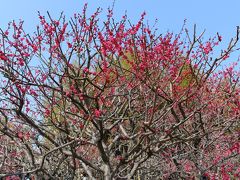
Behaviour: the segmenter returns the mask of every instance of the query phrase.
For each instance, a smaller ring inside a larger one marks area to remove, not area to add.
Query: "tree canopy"
[[[184,25],[180,33],[176,35],[172,33],[160,34],[144,22],[145,12],[141,15],[140,20],[135,24],[128,23],[127,16],[116,22],[110,9],[106,19],[102,24],[99,20],[100,9],[87,18],[85,5],[82,12],[67,20],[63,14],[57,19],[53,19],[48,12],[46,17],[39,14],[40,24],[32,35],[25,32],[23,26],[23,22],[10,22],[8,28],[0,30],[0,140],[0,177],[20,179],[22,177],[43,177],[47,179],[77,179],[84,176],[93,179],[152,179],[190,179],[195,177],[216,179],[239,178],[239,161],[240,145],[239,137],[240,89],[239,78],[240,72],[235,70],[235,63],[226,68],[220,69],[222,62],[229,61],[230,54],[238,49],[239,29],[227,48],[217,56],[213,52],[223,38],[219,34],[205,41],[203,32],[198,35],[195,25],[193,35],[189,34]]]

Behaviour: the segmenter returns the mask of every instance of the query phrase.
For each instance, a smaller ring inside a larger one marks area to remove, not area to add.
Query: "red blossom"
[[[101,115],[101,111],[97,109],[95,109],[94,114],[96,118],[99,118]]]

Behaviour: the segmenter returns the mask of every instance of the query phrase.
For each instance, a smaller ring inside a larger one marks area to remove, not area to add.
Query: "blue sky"
[[[185,18],[190,29],[195,22],[201,31],[206,28],[208,34],[212,35],[218,32],[227,37],[233,35],[235,31],[235,27],[240,24],[239,12],[240,4],[240,0],[116,0],[115,9],[115,16],[121,17],[127,9],[128,17],[135,22],[143,11],[147,11],[147,19],[152,20],[159,18],[159,28],[164,31],[168,29],[171,31],[180,29]],[[70,16],[76,12],[81,12],[84,3],[88,2],[89,6],[89,12],[93,12],[98,7],[102,7],[104,10],[112,4],[113,0],[35,0],[7,0],[0,3],[0,27],[4,27],[7,23],[13,19],[24,19],[26,27],[33,28],[36,23],[37,25],[37,11],[44,13],[48,10],[52,14],[57,17],[61,11],[64,11],[66,15]]]
[[[120,17],[127,11],[128,16],[131,21],[135,22],[139,19],[140,15],[145,10],[147,14],[146,18],[152,24],[157,17],[158,21],[158,27],[161,32],[166,32],[167,30],[175,32],[179,32],[184,21],[184,19],[187,19],[187,26],[190,30],[193,29],[193,24],[197,24],[198,30],[199,32],[206,29],[205,37],[214,36],[218,31],[223,37],[223,45],[227,46],[227,41],[235,35],[237,25],[240,25],[240,18],[239,16],[240,0],[116,0],[114,12],[115,17]],[[72,16],[74,13],[82,11],[83,4],[87,2],[89,7],[88,9],[89,13],[93,12],[98,7],[102,7],[105,13],[109,5],[110,7],[114,0],[20,0],[22,1],[14,0],[7,0],[5,1],[1,1],[0,8],[0,27],[4,29],[9,21],[14,20],[23,19],[27,32],[32,32],[36,24],[38,24],[37,11],[39,11],[45,15],[47,10],[55,17],[57,17],[63,10],[68,17]]]

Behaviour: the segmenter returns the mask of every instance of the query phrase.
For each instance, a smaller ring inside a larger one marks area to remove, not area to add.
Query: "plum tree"
[[[239,135],[240,90],[239,81],[240,72],[233,69],[237,64],[219,71],[221,63],[228,60],[231,53],[237,50],[237,43],[239,39],[239,28],[226,50],[222,51],[218,57],[213,57],[214,48],[223,40],[219,35],[204,42],[203,33],[197,35],[195,26],[192,38],[184,28],[176,35],[169,33],[159,35],[144,23],[144,12],[136,24],[128,24],[127,17],[123,16],[119,22],[115,21],[110,10],[104,23],[100,23],[98,17],[100,9],[87,18],[85,5],[82,13],[76,14],[68,21],[62,14],[59,19],[53,19],[50,14],[46,17],[39,14],[40,24],[34,34],[30,35],[25,32],[21,21],[17,23],[13,21],[6,30],[1,29],[0,52],[0,71],[1,75],[0,92],[0,133],[1,142],[0,151],[0,177],[6,178],[10,177],[18,179],[24,176],[44,177],[48,179],[59,179],[63,178],[74,179],[85,177],[92,179],[124,179],[138,178],[145,179],[149,178],[166,179],[176,178],[180,179],[201,178],[220,178],[239,177],[239,154],[240,150]]]

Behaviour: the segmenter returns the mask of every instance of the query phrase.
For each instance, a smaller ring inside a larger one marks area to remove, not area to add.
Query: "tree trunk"
[[[104,180],[111,180],[111,171],[109,165],[105,164],[103,170],[104,168]]]

